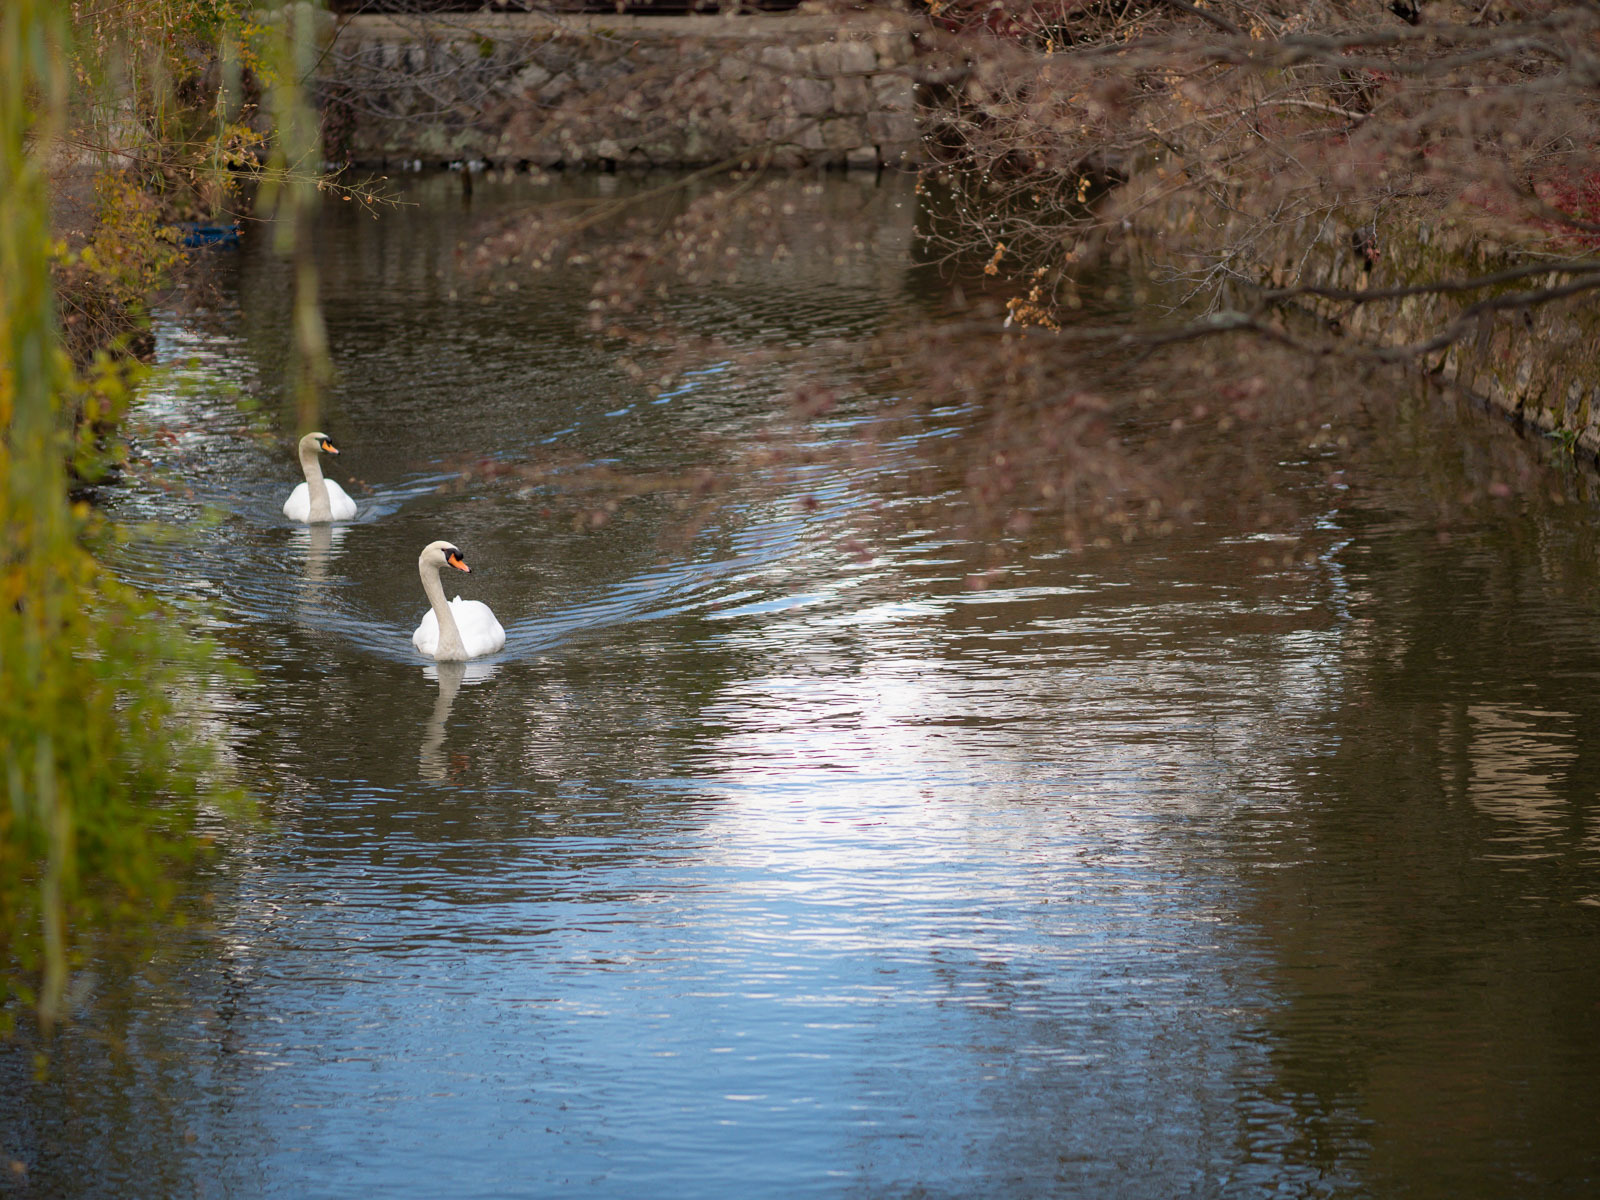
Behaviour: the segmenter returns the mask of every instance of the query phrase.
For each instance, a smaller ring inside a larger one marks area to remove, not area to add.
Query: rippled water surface
[[[1125,1197],[1590,1196],[1600,1192],[1600,769],[1595,508],[1576,474],[1528,453],[1516,495],[1439,519],[1423,492],[1430,479],[1483,487],[1476,446],[1513,437],[1474,413],[1343,491],[1284,468],[1303,517],[1284,531],[1198,527],[1152,543],[1056,554],[1021,545],[989,589],[971,589],[972,550],[921,518],[889,522],[919,439],[959,435],[957,415],[863,458],[846,452],[871,394],[799,434],[775,411],[780,382],[761,366],[709,359],[657,397],[624,371],[618,347],[582,332],[587,285],[559,273],[498,291],[458,273],[455,250],[475,220],[614,181],[488,183],[465,209],[449,180],[422,180],[382,219],[330,210],[319,253],[339,377],[322,423],[346,451],[328,466],[362,505],[353,525],[307,532],[278,513],[296,474],[292,419],[243,412],[241,394],[282,413],[287,271],[256,238],[218,265],[215,303],[161,318],[160,356],[177,368],[143,401],[138,452],[169,480],[112,489],[113,512],[186,525],[185,542],[131,546],[125,568],[156,588],[208,597],[220,641],[256,674],[255,688],[198,698],[260,796],[265,826],[232,834],[208,881],[211,916],[135,972],[107,967],[80,980],[80,1021],[40,1080],[23,1054],[0,1055],[0,1151],[18,1164],[0,1193],[63,1196]],[[909,258],[916,200],[905,180],[795,182],[791,251],[676,299],[678,321],[740,347],[850,343],[943,294]],[[780,427],[817,451],[791,472],[745,465],[689,530],[669,496],[588,511],[511,469],[529,463],[676,471],[718,460]],[[505,653],[462,669],[422,663],[408,638],[423,609],[415,556],[433,538],[453,539],[475,568],[451,589],[490,604],[510,633]]]

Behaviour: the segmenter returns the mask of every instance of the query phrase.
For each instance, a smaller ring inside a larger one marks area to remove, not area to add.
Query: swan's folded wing
[[[291,491],[282,508],[283,514],[290,519],[303,523],[309,523],[309,488],[305,482],[301,482]]]
[[[357,506],[353,498],[349,496],[338,482],[333,480],[327,480],[326,484],[328,488],[331,514],[335,520],[352,520],[357,514]]]
[[[415,648],[423,654],[431,655],[437,647],[438,639],[438,624],[436,614],[429,608],[413,635],[413,643]]]

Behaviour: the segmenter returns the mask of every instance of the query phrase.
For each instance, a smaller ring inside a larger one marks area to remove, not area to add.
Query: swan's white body
[[[505,630],[485,603],[458,597],[446,603],[439,576],[442,568],[447,564],[465,572],[470,570],[457,549],[448,541],[436,541],[425,548],[419,558],[419,574],[431,607],[412,637],[418,652],[437,661],[462,661],[495,653],[505,646]]]
[[[357,515],[357,507],[354,501],[335,480],[325,480],[318,456],[320,450],[337,455],[338,451],[326,434],[313,431],[299,441],[299,459],[306,480],[294,488],[283,507],[284,515],[294,521],[306,524],[351,520]]]

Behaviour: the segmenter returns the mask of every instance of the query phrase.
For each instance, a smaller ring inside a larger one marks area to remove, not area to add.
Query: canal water
[[[625,180],[485,180],[465,204],[451,178],[414,180],[379,218],[332,203],[318,245],[336,377],[321,423],[344,452],[326,465],[361,505],[355,523],[307,531],[278,512],[298,474],[284,398],[289,273],[256,233],[211,264],[211,290],[157,321],[164,374],[140,404],[134,473],[102,498],[120,521],[181,527],[177,543],[134,536],[121,567],[155,590],[205,601],[210,631],[256,680],[191,697],[260,803],[258,822],[214,814],[221,852],[197,880],[196,920],[141,962],[95,962],[75,982],[76,1022],[40,1069],[20,1042],[0,1054],[0,1196],[970,1198],[1589,1197],[1600,1183],[1600,599],[1600,515],[1584,469],[1437,395],[1389,396],[1361,460],[1330,476],[1324,448],[1283,459],[1277,525],[1209,520],[1129,541],[966,543],[959,486],[929,488],[917,465],[971,416],[937,411],[859,454],[878,395],[865,374],[826,417],[797,423],[776,400],[800,350],[826,344],[835,388],[845,348],[899,322],[943,320],[950,288],[914,255],[919,199],[905,180],[837,176],[787,185],[783,253],[764,230],[729,230],[759,248],[721,284],[674,292],[675,322],[723,343],[659,388],[640,383],[620,340],[587,332],[588,276],[466,272],[460,246],[528,206],[639,185]],[[424,610],[416,554],[450,538],[473,566],[449,591],[489,603],[509,632],[505,653],[461,668],[423,663],[409,641]],[[710,490],[561,487],[605,469],[616,478],[716,475]],[[787,446],[782,469],[742,449]]]

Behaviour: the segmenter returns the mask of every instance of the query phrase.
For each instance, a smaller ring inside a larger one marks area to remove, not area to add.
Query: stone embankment
[[[1561,288],[1572,276],[1543,272],[1468,291],[1435,290],[1360,302],[1345,298],[1302,295],[1293,303],[1339,334],[1394,351],[1411,348],[1420,367],[1452,383],[1515,420],[1600,458],[1600,306],[1591,292],[1471,313],[1482,302]],[[1277,226],[1250,216],[1244,204],[1210,222],[1197,219],[1193,206],[1146,204],[1139,197],[1155,192],[1135,179],[1111,201],[1136,236],[1148,271],[1192,273],[1193,258],[1165,251],[1177,231],[1208,225],[1208,245],[1236,247],[1225,266],[1232,277],[1258,279],[1263,287],[1328,289],[1346,292],[1384,292],[1494,275],[1530,261],[1492,236],[1490,223],[1471,214],[1396,210],[1374,224],[1330,214]],[[1445,344],[1425,350],[1428,343],[1447,331],[1454,336]],[[1237,297],[1242,307],[1253,299],[1248,294]]]
[[[873,167],[920,162],[923,154],[915,113],[917,23],[907,14],[877,14],[848,19],[807,15],[640,17],[480,13],[443,16],[354,15],[335,22],[318,77],[332,152],[357,163],[442,162],[473,159],[539,166],[694,166],[746,155],[779,166],[815,165]]]
[[[1591,293],[1469,315],[1464,333],[1446,347],[1423,355],[1424,365],[1531,428],[1561,437],[1593,456],[1600,456],[1600,313]],[[1466,294],[1425,293],[1378,305],[1351,307],[1340,318],[1346,330],[1364,339],[1386,345],[1416,345],[1456,323],[1465,310],[1483,299],[1559,289],[1571,277],[1550,273]],[[1471,229],[1450,225],[1420,228],[1392,238],[1387,269],[1365,287],[1400,287],[1451,278],[1464,279],[1498,273],[1512,264],[1499,247],[1475,237]],[[1361,287],[1359,267],[1352,262],[1342,272]]]

